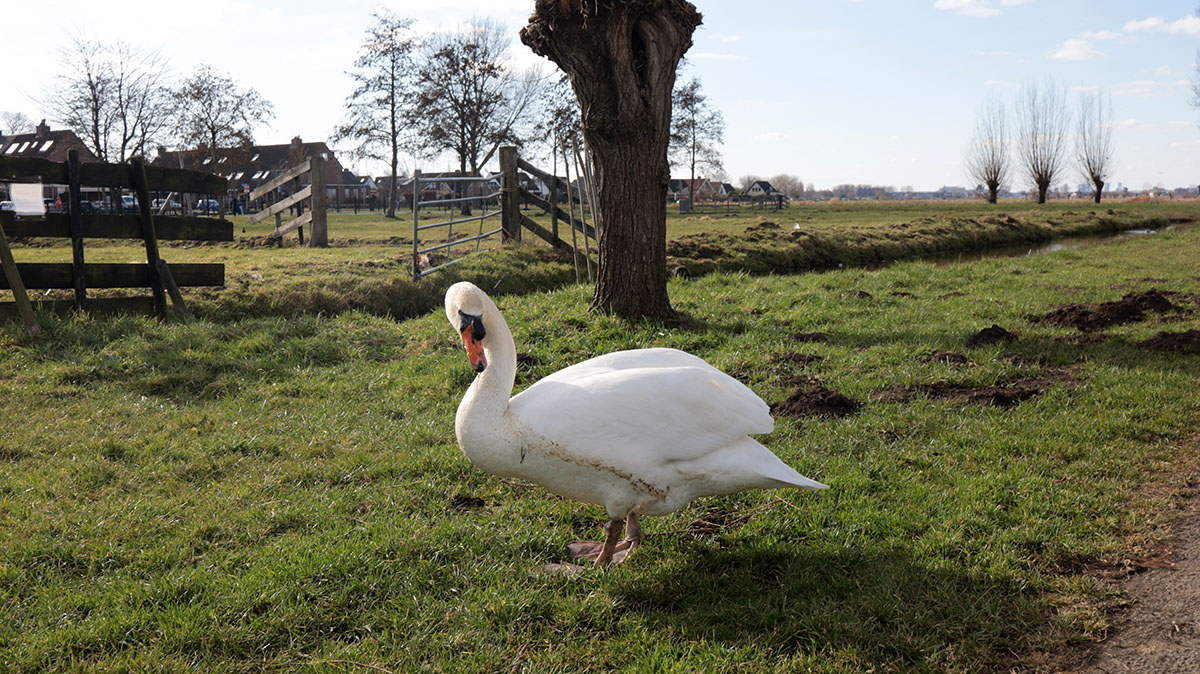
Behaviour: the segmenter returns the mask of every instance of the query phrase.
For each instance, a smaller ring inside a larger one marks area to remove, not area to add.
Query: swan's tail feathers
[[[796,473],[793,477],[787,479],[771,478],[781,483],[779,487],[789,487],[810,490],[819,490],[828,489],[828,485],[816,481]]]

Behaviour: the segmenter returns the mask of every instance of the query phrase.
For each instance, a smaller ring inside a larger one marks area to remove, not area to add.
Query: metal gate
[[[456,246],[466,245],[474,242],[476,252],[480,249],[482,241],[503,231],[501,225],[485,233],[484,228],[486,219],[500,216],[502,211],[499,207],[488,213],[488,202],[497,199],[500,194],[499,190],[491,191],[490,184],[498,178],[449,176],[422,176],[420,171],[416,171],[412,180],[411,200],[413,216],[413,276],[415,280],[458,262],[463,258],[453,258],[452,249]],[[424,225],[419,222],[421,209],[434,210],[443,206],[447,208],[447,220]],[[444,227],[447,231],[444,242],[422,248],[420,243],[421,233]],[[479,203],[481,211],[479,215],[454,218],[452,214],[457,205]],[[454,225],[479,222],[478,232],[465,237],[454,239]],[[465,192],[478,191],[479,195],[440,197],[438,188],[443,185],[454,187],[452,193],[461,194]],[[429,254],[442,250],[446,250],[446,260],[435,265]]]

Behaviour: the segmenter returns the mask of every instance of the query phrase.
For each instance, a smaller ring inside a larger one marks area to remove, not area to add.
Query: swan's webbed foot
[[[588,559],[594,560],[595,566],[602,567],[611,563],[616,564],[625,561],[643,539],[639,518],[636,513],[630,513],[625,520],[625,540],[617,540],[622,522],[620,519],[612,519],[605,523],[606,538],[604,542],[575,541],[567,545],[573,560]]]

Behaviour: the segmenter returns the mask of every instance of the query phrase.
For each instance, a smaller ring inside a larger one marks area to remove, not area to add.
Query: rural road
[[[1085,664],[1077,669],[1067,670],[1073,674],[1200,674],[1200,497],[1193,495],[1187,507],[1187,514],[1174,533],[1175,548],[1170,558],[1173,567],[1153,569],[1132,577],[1125,582],[1124,589],[1131,604],[1119,617],[1108,639],[1098,644]]]

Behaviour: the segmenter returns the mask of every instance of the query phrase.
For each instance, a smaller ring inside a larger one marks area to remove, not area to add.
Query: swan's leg
[[[640,524],[640,518],[637,512],[630,512],[626,518],[625,533],[625,540],[630,542],[632,548],[637,546],[644,538]]]
[[[603,547],[595,562],[595,567],[602,567],[607,565],[613,561],[613,556],[616,551],[622,523],[621,519],[610,519],[604,526],[606,537]]]

